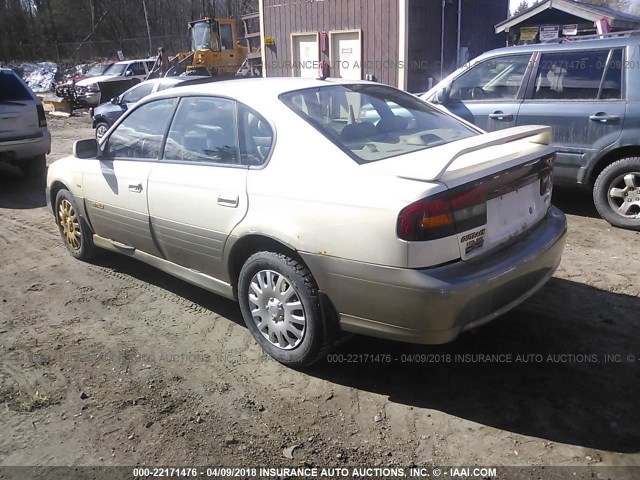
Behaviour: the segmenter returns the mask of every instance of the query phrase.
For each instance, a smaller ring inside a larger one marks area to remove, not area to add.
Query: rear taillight
[[[554,157],[545,160],[545,166],[541,169],[539,174],[540,182],[540,195],[544,196],[551,193],[553,188],[553,165]]]
[[[47,122],[44,109],[42,105],[40,104],[39,104],[35,107],[37,108],[38,120],[39,127],[47,127]]]
[[[415,202],[404,208],[399,214],[397,224],[397,235],[400,239],[408,241],[425,241],[441,238],[468,231],[486,224],[487,220],[487,201],[507,194],[534,182],[540,179],[540,195],[545,196],[551,192],[553,181],[552,169],[555,155],[550,155],[481,179],[471,184],[464,185]]]
[[[424,241],[447,237],[486,224],[486,210],[487,192],[483,183],[472,187],[464,186],[427,198],[415,202],[404,208],[399,215],[397,225],[397,234],[399,238],[408,241]]]

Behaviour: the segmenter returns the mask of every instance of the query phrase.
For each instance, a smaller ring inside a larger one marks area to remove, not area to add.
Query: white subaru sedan
[[[262,349],[280,362],[296,367],[307,366],[323,356],[341,331],[417,343],[436,344],[452,341],[462,332],[493,319],[527,299],[551,277],[560,263],[566,229],[566,217],[551,204],[553,153],[549,127],[519,127],[488,134],[401,91],[377,83],[277,78],[238,80],[182,87],[146,97],[116,122],[98,144],[94,139],[75,142],[74,155],[55,162],[48,171],[47,196],[66,247],[75,258],[87,260],[101,248],[133,257],[216,294],[238,301],[247,327]]]

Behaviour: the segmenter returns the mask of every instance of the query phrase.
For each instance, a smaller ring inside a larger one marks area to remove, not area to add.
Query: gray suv
[[[635,87],[640,84],[640,37],[632,33],[604,38],[585,38],[555,43],[539,44],[497,49],[481,55],[449,76],[421,97],[436,104],[488,131],[523,125],[548,125],[552,127],[557,157],[554,173],[554,183],[559,186],[583,185],[592,188],[595,205],[600,215],[614,226],[640,230],[640,89]]]
[[[25,82],[10,69],[6,68],[0,68],[0,162],[5,161],[19,166],[25,175],[31,177],[42,177],[46,170],[46,154],[50,153],[51,139],[42,103]]]

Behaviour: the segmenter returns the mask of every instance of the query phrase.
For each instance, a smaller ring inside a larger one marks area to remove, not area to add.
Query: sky
[[[628,9],[626,9],[628,13],[632,13],[636,15],[640,15],[640,0],[630,0],[628,3],[630,4]],[[520,3],[521,0],[509,0],[509,12],[514,11]],[[527,2],[530,6],[533,3],[532,0],[527,0]]]
[[[515,10],[519,4],[520,4],[521,0],[509,0],[509,10],[510,12]],[[531,3],[529,0],[528,3]]]

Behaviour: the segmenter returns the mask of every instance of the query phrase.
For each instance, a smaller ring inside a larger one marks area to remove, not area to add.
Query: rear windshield
[[[15,101],[22,101],[33,100],[31,93],[27,90],[17,76],[13,72],[0,71],[0,102]]]
[[[365,163],[389,158],[434,147],[475,135],[478,133],[453,117],[440,111],[414,96],[383,85],[361,84],[333,85],[289,92],[279,97],[284,103],[359,163]]]

